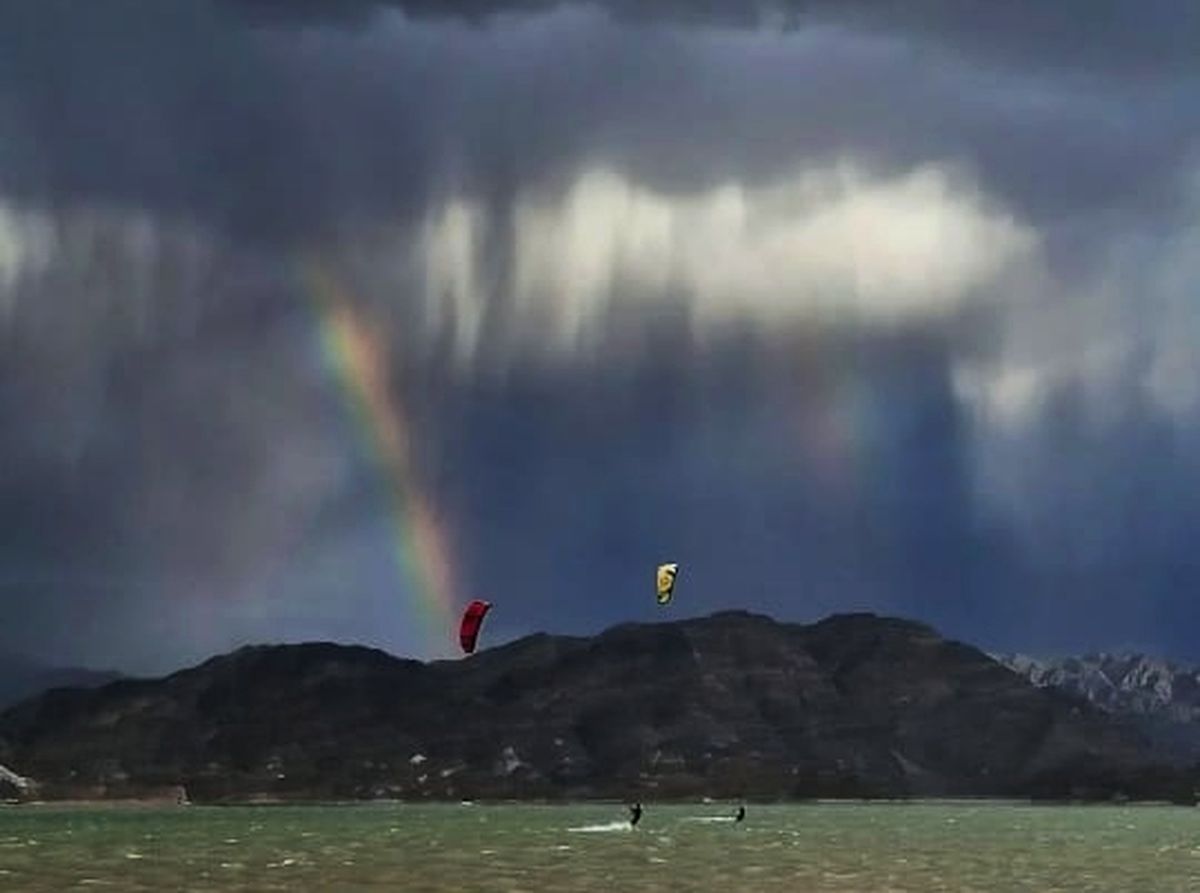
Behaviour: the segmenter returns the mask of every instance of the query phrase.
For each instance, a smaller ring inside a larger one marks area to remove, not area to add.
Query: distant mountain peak
[[[1095,652],[1079,656],[1039,658],[1021,654],[993,655],[997,660],[1042,688],[1053,687],[1085,699],[1109,714],[1134,718],[1154,740],[1176,758],[1189,760],[1200,758],[1200,668],[1132,651]]]
[[[120,673],[73,667],[53,667],[42,665],[24,655],[0,655],[0,710],[53,688],[70,687],[95,687],[122,678]]]

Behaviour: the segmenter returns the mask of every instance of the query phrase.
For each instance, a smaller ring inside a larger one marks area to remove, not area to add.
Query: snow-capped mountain
[[[1000,654],[991,656],[1040,687],[1055,687],[1086,699],[1107,712],[1135,719],[1155,741],[1181,756],[1200,759],[1200,668],[1135,653],[1096,653],[1078,657],[1042,659],[1022,654]]]

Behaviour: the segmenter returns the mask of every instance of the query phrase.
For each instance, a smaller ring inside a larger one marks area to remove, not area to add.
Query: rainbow
[[[454,583],[448,555],[449,537],[421,486],[414,467],[407,418],[398,390],[390,386],[387,347],[363,318],[339,280],[326,265],[311,260],[301,264],[302,282],[314,309],[321,358],[341,394],[366,453],[386,485],[391,534],[397,568],[435,654],[449,649],[457,613]]]

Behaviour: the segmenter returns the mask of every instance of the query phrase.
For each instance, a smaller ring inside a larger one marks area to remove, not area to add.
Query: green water
[[[0,808],[0,890],[33,891],[94,888],[120,890],[355,890],[606,891],[666,890],[787,891],[1084,891],[1200,891],[1200,811],[1167,807],[1041,807],[1001,804],[961,804],[752,806],[743,825],[701,819],[732,814],[728,805],[648,806],[639,829],[622,827],[620,805],[531,806],[377,805],[356,806],[189,808],[32,806]]]

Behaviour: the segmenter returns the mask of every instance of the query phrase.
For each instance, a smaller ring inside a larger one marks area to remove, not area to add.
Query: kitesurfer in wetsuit
[[[745,817],[746,811],[744,805],[740,805],[738,809],[737,813],[735,817],[735,823],[739,823],[743,821]]]
[[[630,821],[631,827],[635,827],[640,820],[642,813],[642,808],[640,802],[634,802],[636,803],[629,807],[630,811]]]

